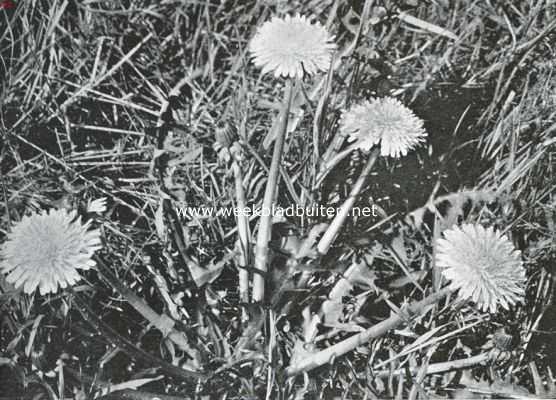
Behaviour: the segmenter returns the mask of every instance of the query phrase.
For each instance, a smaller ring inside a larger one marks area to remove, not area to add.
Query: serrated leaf
[[[299,259],[306,257],[315,258],[317,255],[316,245],[318,238],[326,229],[328,225],[324,223],[313,226],[307,237],[303,240],[295,257]]]
[[[105,212],[107,208],[106,205],[107,198],[106,197],[102,197],[92,201],[90,200],[88,201],[87,210],[88,213],[95,213],[100,215]]]
[[[102,395],[106,395],[110,393],[124,390],[129,389],[134,390],[148,383],[162,379],[164,377],[161,375],[155,377],[131,380],[117,384],[112,384],[108,387],[104,388],[101,392]]]
[[[476,190],[474,191],[461,191],[438,197],[424,206],[417,209],[408,214],[404,219],[405,223],[411,226],[419,227],[425,223],[425,214],[428,212],[438,216],[440,224],[439,223],[440,232],[453,226],[460,218],[465,216],[466,212],[466,208],[474,208],[478,205],[484,205],[492,202],[497,198],[493,192],[486,190]]]
[[[324,323],[329,326],[339,324],[343,316],[343,311],[344,307],[342,301],[335,299],[327,300],[323,303],[322,307],[323,317]]]
[[[290,365],[296,365],[301,362],[306,358],[307,358],[317,351],[312,349],[312,344],[305,343],[301,340],[297,339],[295,343],[292,351],[292,355],[290,361]]]
[[[200,287],[208,283],[212,283],[219,276],[223,269],[224,265],[222,264],[215,264],[211,263],[205,268],[201,267],[195,263],[191,263],[189,266],[190,273],[197,287]]]
[[[212,262],[205,267],[201,267],[196,263],[191,263],[188,265],[191,275],[195,282],[198,287],[200,287],[208,283],[211,283],[219,277],[226,263],[231,259],[237,256],[237,251],[229,251],[219,262]]]

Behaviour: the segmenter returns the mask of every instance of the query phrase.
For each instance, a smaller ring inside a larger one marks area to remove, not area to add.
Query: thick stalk
[[[301,359],[296,365],[291,365],[285,370],[286,376],[293,376],[303,372],[306,372],[331,362],[335,359],[353,350],[358,347],[367,343],[372,339],[382,336],[406,322],[413,316],[419,315],[425,312],[428,306],[436,303],[451,292],[450,288],[446,288],[430,295],[424,299],[401,309],[401,313],[391,315],[389,318],[367,329],[325,349]]]
[[[239,267],[239,292],[241,303],[249,303],[249,274],[246,268],[249,262],[249,233],[248,216],[239,212],[237,218],[240,252]],[[234,174],[235,182],[236,200],[238,209],[243,211],[246,207],[245,191],[243,185],[243,176],[240,165],[235,160],[232,166]]]
[[[367,162],[352,189],[349,196],[342,205],[321,239],[318,244],[317,249],[321,255],[325,255],[333,243],[348,216],[364,185],[368,175],[369,175],[379,155],[379,148],[376,146],[369,156]]]
[[[449,372],[457,370],[471,368],[489,361],[494,357],[496,353],[490,352],[486,352],[468,358],[460,359],[444,362],[429,364],[426,370],[427,375],[443,373]],[[408,373],[405,367],[394,371],[387,370],[378,372],[375,376],[382,378],[387,378],[392,375],[400,375]],[[420,369],[418,368],[410,368],[410,373],[415,374]]]
[[[276,191],[279,183],[279,171],[284,145],[288,119],[289,111],[291,103],[293,88],[292,80],[289,78],[286,82],[284,97],[280,114],[280,123],[278,129],[277,137],[274,146],[273,155],[270,168],[262,206],[255,253],[255,273],[253,279],[253,302],[264,301],[265,283],[265,278],[267,270],[268,246],[271,237],[272,219],[272,207],[274,203]]]

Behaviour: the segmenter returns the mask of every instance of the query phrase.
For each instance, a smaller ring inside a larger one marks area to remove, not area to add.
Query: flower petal
[[[490,227],[486,229],[480,225],[465,224],[460,227],[455,227],[444,232],[444,238],[439,238],[436,242],[436,265],[441,271],[445,278],[452,282],[450,287],[455,290],[459,290],[459,297],[465,300],[472,300],[480,309],[494,313],[499,305],[506,309],[511,305],[523,301],[525,293],[523,287],[526,281],[525,272],[520,259],[520,252],[515,249],[509,239]]]
[[[319,71],[326,71],[331,63],[332,55],[336,48],[333,38],[319,22],[312,23],[304,16],[298,15],[294,17],[288,15],[284,18],[274,17],[261,26],[249,44],[249,48],[255,65],[262,68],[262,74],[273,72],[276,77],[303,78],[304,74],[312,75]]]
[[[17,287],[22,287],[26,293],[33,293],[39,286],[40,294],[55,293],[59,286],[63,288],[78,281],[80,277],[78,270],[88,270],[96,264],[91,258],[94,252],[101,247],[100,234],[99,230],[89,230],[90,222],[83,223],[75,210],[71,211],[51,209],[38,214],[23,217],[20,222],[14,225],[0,251],[1,262],[0,267],[1,271],[8,274],[6,279]]]
[[[380,155],[387,156],[398,158],[405,155],[424,140],[426,133],[423,127],[423,121],[414,115],[412,111],[403,105],[399,100],[389,97],[379,99],[371,99],[355,106],[342,114],[340,125],[340,131],[348,140],[357,144],[360,149],[368,151],[371,147],[380,142]]]

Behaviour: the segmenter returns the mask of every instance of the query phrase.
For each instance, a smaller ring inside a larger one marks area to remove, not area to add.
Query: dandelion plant
[[[354,106],[342,114],[340,129],[342,135],[348,137],[348,141],[353,142],[349,149],[359,149],[369,153],[367,161],[347,200],[343,204],[318,245],[318,249],[321,254],[326,254],[331,246],[354,204],[377,158],[378,154],[395,158],[405,155],[424,140],[426,133],[423,127],[423,121],[397,99],[388,97],[381,99],[373,99]],[[339,158],[334,158],[335,162],[340,162]],[[347,155],[346,152],[342,152],[341,155]],[[327,169],[334,167],[328,166]]]
[[[443,233],[445,237],[437,242],[439,248],[437,263],[446,278],[451,280],[451,284],[417,302],[405,306],[397,313],[366,330],[311,355],[288,367],[286,373],[291,376],[313,369],[351,351],[372,339],[380,337],[416,316],[423,314],[429,306],[435,304],[455,291],[461,300],[475,302],[479,308],[495,313],[499,304],[506,308],[511,304],[522,302],[524,298],[523,286],[525,279],[525,271],[520,260],[520,254],[506,237],[491,228],[485,228],[480,225],[465,224],[461,229],[457,226]]]
[[[335,46],[333,38],[319,22],[312,23],[307,17],[298,15],[294,17],[288,16],[281,18],[275,17],[261,26],[250,43],[249,48],[252,54],[255,65],[262,67],[262,73],[273,72],[275,77],[286,77],[285,92],[279,116],[280,119],[263,201],[255,252],[255,273],[253,283],[253,301],[264,301],[265,282],[264,275],[267,271],[268,245],[271,236],[272,216],[270,211],[274,203],[279,180],[279,170],[282,157],[290,107],[294,87],[293,83],[294,79],[299,81],[306,75],[311,75],[328,69]]]

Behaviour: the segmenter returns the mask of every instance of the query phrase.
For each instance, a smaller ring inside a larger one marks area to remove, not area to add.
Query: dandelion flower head
[[[373,98],[355,106],[342,114],[340,125],[341,133],[347,137],[349,141],[354,142],[363,150],[367,151],[380,142],[380,152],[382,156],[399,157],[406,154],[424,140],[426,133],[423,126],[423,121],[397,99],[390,97],[384,98]]]
[[[524,297],[525,271],[522,265],[519,252],[508,238],[492,228],[485,228],[481,225],[465,224],[460,227],[455,227],[444,232],[444,238],[440,238],[437,242],[436,266],[441,268],[442,274],[451,282],[450,289],[459,290],[458,295],[461,299],[474,301],[480,309],[494,313],[500,304],[506,310],[510,306],[522,301]]]
[[[262,73],[273,72],[276,77],[303,78],[304,73],[311,75],[319,71],[327,71],[331,62],[332,54],[336,47],[333,42],[333,38],[319,22],[312,23],[305,16],[297,15],[292,17],[288,15],[284,18],[274,17],[269,21],[265,22],[258,30],[250,43],[249,48],[256,66],[262,67]]]
[[[81,279],[78,269],[86,270],[94,266],[95,262],[91,258],[94,252],[101,247],[100,234],[99,230],[89,230],[89,222],[83,224],[75,211],[59,209],[23,217],[21,221],[14,225],[5,242],[0,249],[0,269],[3,273],[7,273],[7,281],[14,284],[16,288],[21,287],[27,293],[32,293],[39,287],[41,296],[49,292],[56,293],[59,287],[64,288],[72,285]]]

